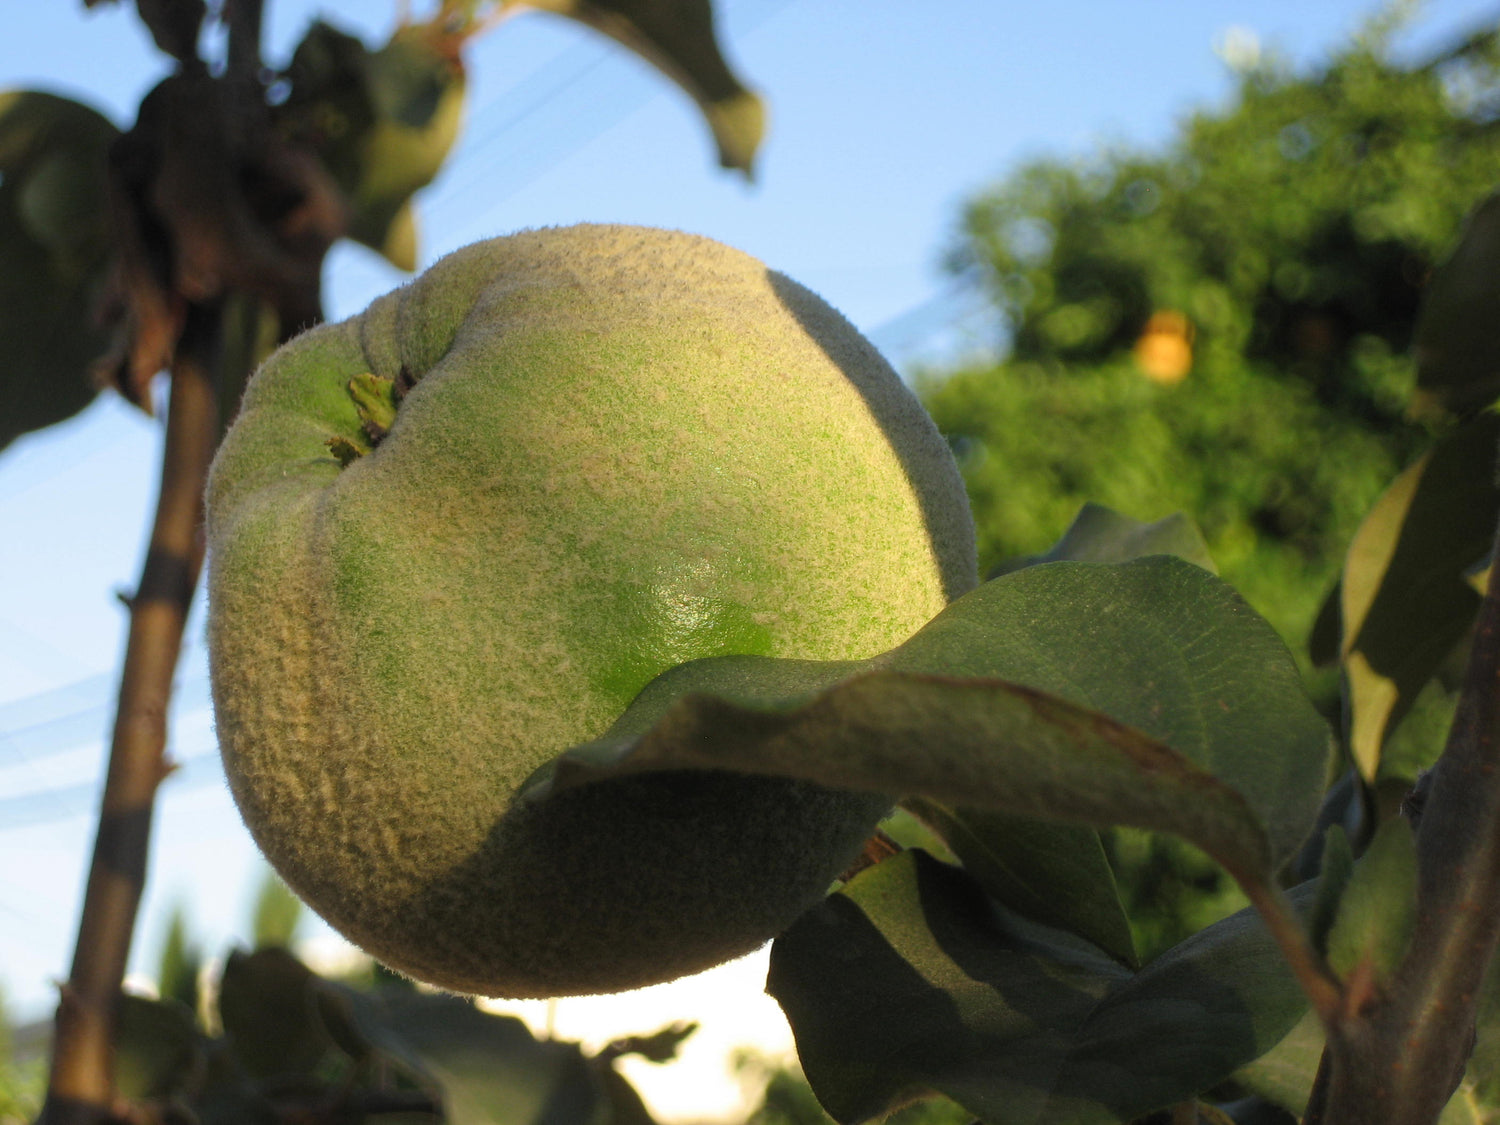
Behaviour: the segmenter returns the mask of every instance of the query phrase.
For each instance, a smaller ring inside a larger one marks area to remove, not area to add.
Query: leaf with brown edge
[[[1343,628],[1341,649],[1347,680],[1349,742],[1354,759],[1366,781],[1377,775],[1386,738],[1471,626],[1481,600],[1466,573],[1486,557],[1500,507],[1500,490],[1495,481],[1496,450],[1500,442],[1500,415],[1487,412],[1453,432],[1397,477],[1366,517],[1350,545],[1340,587]]]
[[[760,98],[741,83],[727,63],[718,44],[710,0],[502,0],[502,8],[530,7],[563,15],[587,24],[641,55],[685,90],[697,102],[714,135],[722,168],[736,169],[753,179],[753,161],[765,131],[765,108]]]
[[[1263,879],[1300,846],[1316,815],[1330,745],[1329,732],[1302,689],[1295,665],[1277,636],[1229,587],[1201,568],[1175,558],[1159,556],[1116,565],[1059,563],[1029,568],[987,583],[953,604],[903,645],[870,661],[827,663],[726,656],[681,666],[654,680],[602,739],[569,751],[538,774],[528,797],[543,800],[548,790],[643,770],[715,769],[798,778],[836,788],[915,796],[964,807],[1102,825],[1125,824],[1183,835],[1242,878]]]
[[[105,186],[107,152],[120,131],[97,111],[79,103],[41,91],[0,91],[0,450],[21,434],[66,420],[89,404],[97,391],[90,365],[109,347],[109,336],[97,320],[113,249]]]

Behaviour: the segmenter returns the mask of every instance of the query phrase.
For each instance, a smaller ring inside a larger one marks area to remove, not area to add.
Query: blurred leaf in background
[[[90,403],[97,389],[90,375],[90,366],[109,342],[97,316],[111,262],[110,223],[105,182],[108,147],[119,134],[115,126],[95,110],[71,100],[37,90],[0,91],[0,341],[0,449],[22,434],[69,418]]]

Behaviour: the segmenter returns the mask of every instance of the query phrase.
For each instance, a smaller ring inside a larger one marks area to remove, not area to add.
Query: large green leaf
[[[465,73],[459,53],[463,33],[448,30],[439,22],[400,25],[383,47],[372,52],[358,39],[322,22],[314,22],[296,49],[286,73],[290,96],[275,110],[279,127],[315,150],[347,198],[350,237],[376,250],[401,269],[414,270],[417,258],[416,229],[410,198],[438,174],[459,132],[465,95]]]
[[[105,283],[111,256],[106,186],[107,152],[119,132],[105,117],[80,103],[38,91],[0,91],[0,450],[21,434],[68,419],[92,401],[96,388],[90,374],[91,364],[108,349],[109,337],[96,323],[95,310]]]
[[[907,807],[934,828],[991,895],[1021,914],[1085,937],[1124,963],[1136,965],[1137,952],[1110,861],[1098,829],[919,799],[910,800]],[[1148,524],[1099,505],[1085,504],[1058,542],[1044,554],[1012,561],[1000,573],[1056,561],[1122,562],[1155,554],[1172,554],[1213,571],[1214,565],[1196,525],[1180,513]]]
[[[1098,1125],[1125,1121],[1202,1093],[1280,1041],[1306,1009],[1306,1001],[1258,918],[1246,911],[1215,924],[1134,974],[1077,937],[1031,923],[994,905],[967,874],[915,850],[877,865],[793,924],[773,948],[768,989],[788,1013],[805,1073],[826,1109],[841,1123],[865,1121],[922,1092],[936,1089],[992,1125]]]
[[[1347,679],[1350,748],[1365,779],[1375,779],[1385,739],[1472,624],[1480,599],[1465,573],[1487,555],[1500,513],[1500,490],[1495,481],[1496,450],[1500,442],[1500,416],[1488,412],[1452,433],[1397,477],[1366,518],[1350,546],[1341,584],[1343,635],[1342,651]]]
[[[754,159],[765,130],[765,109],[760,99],[740,82],[727,63],[717,42],[711,0],[501,0],[502,8],[529,7],[565,15],[586,24],[611,37],[652,63],[696,100],[714,134],[721,166],[751,174]]]
[[[1455,412],[1469,412],[1500,398],[1500,194],[1488,197],[1470,214],[1460,240],[1448,258],[1438,266],[1427,285],[1415,331],[1413,348],[1418,367],[1417,397],[1419,405],[1431,405]]]
[[[1122,824],[1175,833],[1192,841],[1242,878],[1261,879],[1299,847],[1317,812],[1329,750],[1329,732],[1303,692],[1295,665],[1275,633],[1230,588],[1198,566],[1160,555],[1119,565],[1060,563],[1034,567],[993,580],[953,604],[903,645],[870,661],[830,664],[745,657],[716,658],[684,665],[653,681],[602,740],[567,752],[538,775],[528,795],[541,800],[550,789],[640,770],[708,768],[799,778],[835,787],[930,798],[944,804],[1103,825]]]

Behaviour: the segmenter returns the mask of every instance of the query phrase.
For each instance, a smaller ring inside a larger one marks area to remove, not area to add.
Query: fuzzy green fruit
[[[396,970],[456,991],[522,997],[623,990],[695,971],[756,948],[822,895],[871,830],[885,802],[786,781],[713,774],[674,774],[616,780],[513,806],[517,786],[565,748],[600,735],[655,675],[690,659],[737,652],[814,659],[865,658],[898,644],[976,582],[973,528],[956,466],[924,411],[867,342],[820,298],[749,257],[701,237],[632,227],[584,226],[529,232],[464,248],[352,320],[310,331],[276,353],[253,379],[209,479],[210,647],[218,731],[231,787],[252,833],[284,879],[336,928]],[[391,385],[399,392],[392,421],[378,399]]]

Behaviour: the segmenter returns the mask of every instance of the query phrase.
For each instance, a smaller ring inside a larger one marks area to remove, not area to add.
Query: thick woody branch
[[[157,787],[169,768],[165,758],[167,711],[186,618],[203,559],[202,500],[205,479],[219,433],[219,410],[209,366],[194,355],[183,354],[173,368],[161,485],[153,530],[138,589],[130,604],[130,622],[118,706],[97,833],[72,968],[58,1007],[50,1083],[42,1117],[48,1125],[94,1122],[111,1119],[113,1043],[117,1007],[145,876],[152,814]]]

